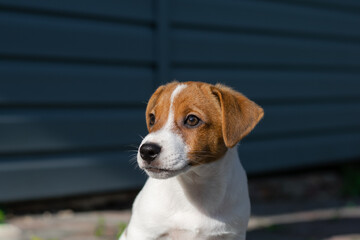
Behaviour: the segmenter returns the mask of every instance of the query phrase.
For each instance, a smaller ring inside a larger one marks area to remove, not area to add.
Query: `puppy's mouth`
[[[148,166],[143,168],[146,170],[154,173],[168,172],[169,172],[169,173],[178,171],[179,170],[175,170],[167,169],[154,167]]]
[[[187,171],[190,167],[191,166],[187,165],[179,169],[174,169],[162,168],[150,166],[142,167],[143,170],[145,170],[147,174],[151,177],[159,179],[165,179],[176,176],[182,173]]]

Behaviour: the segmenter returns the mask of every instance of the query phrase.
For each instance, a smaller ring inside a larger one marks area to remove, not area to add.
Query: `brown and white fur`
[[[247,178],[239,159],[236,147],[237,143],[254,128],[263,116],[263,109],[241,94],[223,85],[214,85],[198,82],[173,82],[159,87],[149,100],[146,111],[146,120],[149,133],[143,140],[139,148],[137,159],[139,167],[145,171],[150,177],[134,202],[131,220],[120,240],[156,240],[160,239],[183,240],[244,240],[246,236],[246,230],[250,213],[250,204],[247,185]]]

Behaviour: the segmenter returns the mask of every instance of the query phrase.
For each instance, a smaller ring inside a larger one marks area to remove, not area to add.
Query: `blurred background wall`
[[[123,0],[119,1],[71,0],[0,0],[0,202],[4,202],[124,190],[140,187],[146,178],[136,167],[133,151],[146,133],[144,114],[147,100],[158,85],[176,79],[180,81],[204,81],[212,83],[221,82],[239,90],[265,108],[265,118],[251,135],[244,139],[240,149],[241,161],[250,174],[259,174],[288,169],[302,169],[356,160],[360,158],[360,2],[355,0],[301,0],[295,1],[261,0]]]

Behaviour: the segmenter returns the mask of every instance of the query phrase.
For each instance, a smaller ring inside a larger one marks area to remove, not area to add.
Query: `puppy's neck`
[[[237,151],[237,147],[228,149],[225,155],[220,159],[210,163],[197,166],[188,172],[176,177],[182,187],[185,194],[189,201],[194,204],[197,208],[202,210],[206,213],[213,213],[218,210],[223,211],[224,203],[229,204],[237,202],[237,198],[243,194],[238,194],[247,183],[245,173],[240,163]]]

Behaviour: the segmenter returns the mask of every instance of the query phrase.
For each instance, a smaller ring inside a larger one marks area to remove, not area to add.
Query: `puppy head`
[[[149,133],[143,140],[139,148],[137,161],[140,167],[145,170],[150,177],[159,178],[168,178],[186,172],[193,166],[204,164],[218,160],[226,153],[227,149],[233,147],[254,128],[263,116],[263,109],[241,94],[225,86],[219,84],[215,85],[197,82],[189,82],[183,83],[173,82],[158,88],[149,100],[146,111],[146,120]]]

